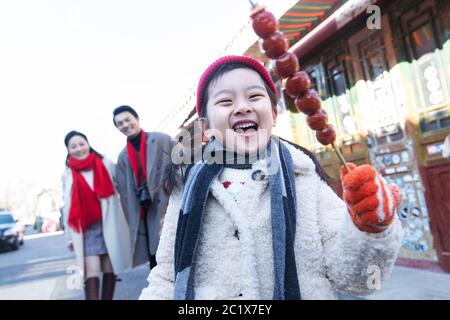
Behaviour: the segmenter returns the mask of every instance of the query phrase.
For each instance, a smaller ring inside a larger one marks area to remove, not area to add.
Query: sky
[[[112,112],[115,107],[126,104],[135,108],[139,114],[143,130],[153,131],[162,120],[183,98],[209,64],[218,57],[226,46],[249,20],[250,5],[248,0],[202,0],[180,1],[132,0],[0,0],[0,189],[12,181],[34,180],[44,187],[54,187],[59,185],[67,152],[63,142],[65,134],[71,130],[77,130],[86,134],[91,146],[114,161],[127,140],[113,125]],[[278,17],[297,1],[290,0],[262,1]]]

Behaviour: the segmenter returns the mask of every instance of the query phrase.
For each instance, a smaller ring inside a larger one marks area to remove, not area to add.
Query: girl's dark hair
[[[87,136],[80,132],[73,130],[66,134],[66,135],[64,139],[64,143],[67,149],[68,149],[69,142],[71,138],[75,136],[79,136],[83,138],[89,145],[89,142],[87,138]],[[96,155],[101,159],[103,159],[103,155],[102,155],[90,146],[90,152],[95,154]],[[67,153],[65,164],[66,162],[66,166],[68,166],[69,153],[68,155]]]
[[[195,121],[191,121],[187,126],[186,123],[196,114],[196,108],[194,107],[189,114],[180,127],[180,129],[188,130],[192,139],[188,144],[191,149],[191,161],[189,165],[174,166],[173,164],[171,171],[179,170],[181,167],[182,173],[182,179],[183,185],[186,181],[190,170],[194,164],[195,152],[203,152],[205,145],[197,150],[194,149],[194,126],[197,125]],[[253,70],[253,69],[246,65],[235,63],[231,64],[227,64],[223,65],[216,70],[210,78],[208,85],[206,87],[202,106],[200,108],[200,117],[205,118],[207,117],[206,108],[208,97],[208,93],[207,91],[209,84],[214,83],[227,72],[237,69],[242,68]],[[331,179],[321,166],[316,157],[312,152],[301,146],[287,140],[280,138],[281,140],[290,144],[307,155],[313,162],[315,166],[315,171],[324,182],[330,185]],[[277,108],[278,99],[276,94],[264,81],[264,84],[270,99],[273,108]]]
[[[247,69],[252,70],[256,72],[255,70],[247,65],[238,63],[231,63],[229,64],[225,64],[220,66],[210,77],[208,83],[205,87],[204,94],[204,98],[200,107],[200,117],[206,117],[206,107],[208,100],[208,88],[211,83],[213,84],[217,82],[225,73],[238,69]],[[276,107],[278,102],[276,93],[269,87],[265,81],[263,81],[268,94],[271,101],[272,107]]]
[[[221,66],[210,76],[208,84],[205,87],[204,99],[202,100],[203,104],[200,108],[200,118],[206,118],[207,116],[208,88],[211,83],[216,83],[224,74],[233,70],[244,68],[244,69],[255,70],[248,66],[248,65],[236,63],[229,64],[225,64]],[[191,141],[187,143],[191,149],[190,153],[192,157],[191,162],[192,163],[195,156],[195,153],[201,150],[194,150],[194,139],[199,138],[194,136],[194,129],[197,124],[196,121],[191,121],[187,126],[186,124],[196,113],[196,108],[194,107],[189,114],[180,127],[180,129],[184,129],[188,131],[191,137]],[[270,100],[273,108],[276,108],[278,103],[277,95],[276,94],[265,81],[263,81]]]

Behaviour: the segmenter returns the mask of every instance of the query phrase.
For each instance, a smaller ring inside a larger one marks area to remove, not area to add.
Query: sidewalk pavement
[[[415,268],[395,266],[389,278],[382,285],[381,289],[370,295],[365,297],[352,297],[341,295],[338,296],[344,300],[359,300],[363,299],[370,300],[450,300],[450,273],[429,271]],[[146,280],[149,271],[147,265],[142,265],[121,275],[123,281],[118,283],[116,292],[115,299],[120,300],[137,300],[141,292],[148,284]],[[70,299],[84,299],[84,292],[79,292],[77,296]]]
[[[354,297],[343,295],[339,295],[342,300],[368,299],[369,300],[450,300],[450,273],[428,271],[414,268],[395,266],[389,278],[382,285],[381,289],[370,295],[365,297]]]
[[[113,300],[138,300],[142,290],[148,286],[147,278],[149,273],[149,268],[147,264],[144,264],[119,275],[121,281],[117,282]],[[56,289],[51,299],[62,300],[84,300],[85,298],[84,290],[68,290],[66,284],[61,282],[57,291]]]

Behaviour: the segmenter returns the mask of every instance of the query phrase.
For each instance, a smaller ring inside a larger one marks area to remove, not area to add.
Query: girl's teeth
[[[240,125],[236,128],[239,129],[243,129],[255,126],[254,124],[243,124],[241,125]]]
[[[236,128],[238,129],[233,130],[237,133],[241,134],[253,132],[256,132],[256,129],[254,128]]]

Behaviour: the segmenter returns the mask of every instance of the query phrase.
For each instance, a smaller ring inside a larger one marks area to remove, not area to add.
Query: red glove
[[[388,186],[385,181],[371,165],[363,165],[358,167],[352,163],[348,163],[350,173],[343,167],[341,167],[343,191],[343,198],[347,205],[352,220],[357,227],[362,231],[370,233],[378,233],[384,231],[392,222],[394,218],[395,210],[401,202],[401,193],[396,185],[392,184]]]

